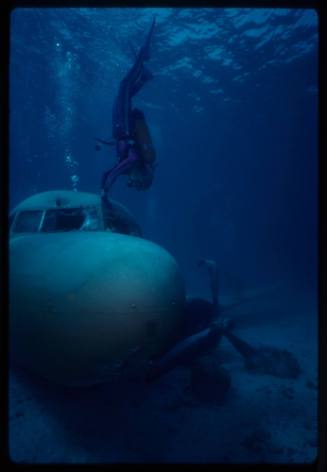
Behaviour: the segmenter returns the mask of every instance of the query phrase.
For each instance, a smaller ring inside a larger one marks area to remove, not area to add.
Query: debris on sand
[[[287,350],[269,346],[255,347],[245,341],[227,330],[224,330],[224,335],[238,352],[243,356],[244,360],[245,368],[252,373],[270,375],[281,378],[296,379],[302,371],[298,362],[292,353]]]
[[[245,366],[247,370],[253,373],[270,375],[281,378],[295,379],[301,374],[301,369],[297,360],[292,353],[284,349],[280,349],[273,347],[264,347],[256,349],[250,356],[245,358]]]

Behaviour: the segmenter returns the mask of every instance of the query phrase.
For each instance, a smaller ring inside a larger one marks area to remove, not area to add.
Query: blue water
[[[96,152],[93,137],[111,138],[111,109],[120,81],[133,62],[130,44],[137,48],[141,45],[154,15],[157,20],[148,66],[154,76],[135,98],[134,104],[144,111],[156,148],[158,165],[151,190],[143,192],[128,188],[124,176],[117,181],[112,196],[130,209],[142,227],[145,237],[161,245],[173,254],[181,268],[188,293],[199,293],[209,297],[207,282],[196,264],[200,257],[215,259],[219,267],[221,289],[227,293],[237,288],[261,287],[285,280],[311,299],[313,308],[306,316],[316,322],[317,258],[318,68],[318,18],[314,10],[260,9],[237,9],[114,8],[110,9],[16,9],[11,17],[10,89],[10,209],[31,194],[54,189],[73,189],[95,193],[99,192],[102,173],[116,163],[114,149],[105,147]],[[28,443],[21,446],[17,437],[13,444],[18,460],[34,457],[28,454]],[[150,460],[188,460],[183,455],[167,456],[161,451]],[[118,449],[112,456],[97,455],[98,460],[119,461],[125,454]],[[57,460],[72,462],[67,445]],[[316,372],[316,359],[313,355],[308,371]],[[194,459],[206,462],[206,452],[202,450]],[[207,461],[222,460],[226,453],[216,458],[212,452]],[[92,453],[85,456],[85,461],[92,461]],[[76,462],[84,460],[74,453]],[[238,458],[230,454],[232,462]]]

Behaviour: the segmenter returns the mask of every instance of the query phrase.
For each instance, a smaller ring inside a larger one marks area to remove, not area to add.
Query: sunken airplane
[[[283,377],[298,376],[299,366],[290,353],[272,348],[255,348],[231,332],[233,327],[231,320],[222,316],[229,309],[252,298],[244,298],[225,306],[218,303],[218,282],[216,264],[210,260],[200,260],[199,265],[208,268],[212,301],[186,295],[182,275],[174,258],[159,245],[142,238],[140,227],[127,209],[112,199],[109,213],[101,197],[95,194],[64,190],[39,193],[26,199],[15,208],[10,216],[10,237],[9,246],[10,268],[9,290],[10,316],[10,355],[12,363],[57,384],[79,387],[124,379],[151,382],[155,381],[178,366],[192,366],[198,359],[214,352],[223,335],[244,358],[246,369]]]

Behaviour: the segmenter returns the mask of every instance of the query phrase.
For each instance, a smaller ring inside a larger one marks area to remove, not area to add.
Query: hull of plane
[[[174,343],[183,321],[185,297],[183,280],[174,258],[158,245],[137,237],[99,231],[86,233],[76,232],[41,234],[23,234],[10,238],[10,348],[12,361],[49,380],[61,384],[74,386],[89,385],[114,380],[120,377],[142,377],[152,358],[161,355]]]

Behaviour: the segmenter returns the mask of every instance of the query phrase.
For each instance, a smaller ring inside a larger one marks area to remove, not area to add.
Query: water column
[[[63,42],[55,41],[54,70],[57,86],[57,92],[58,114],[57,118],[59,139],[61,140],[64,153],[64,165],[68,172],[72,188],[76,192],[78,189],[79,176],[78,174],[79,162],[74,156],[72,143],[73,139],[73,133],[74,121],[76,113],[76,99],[75,97],[77,84],[76,80],[79,67],[77,54],[65,49]]]

